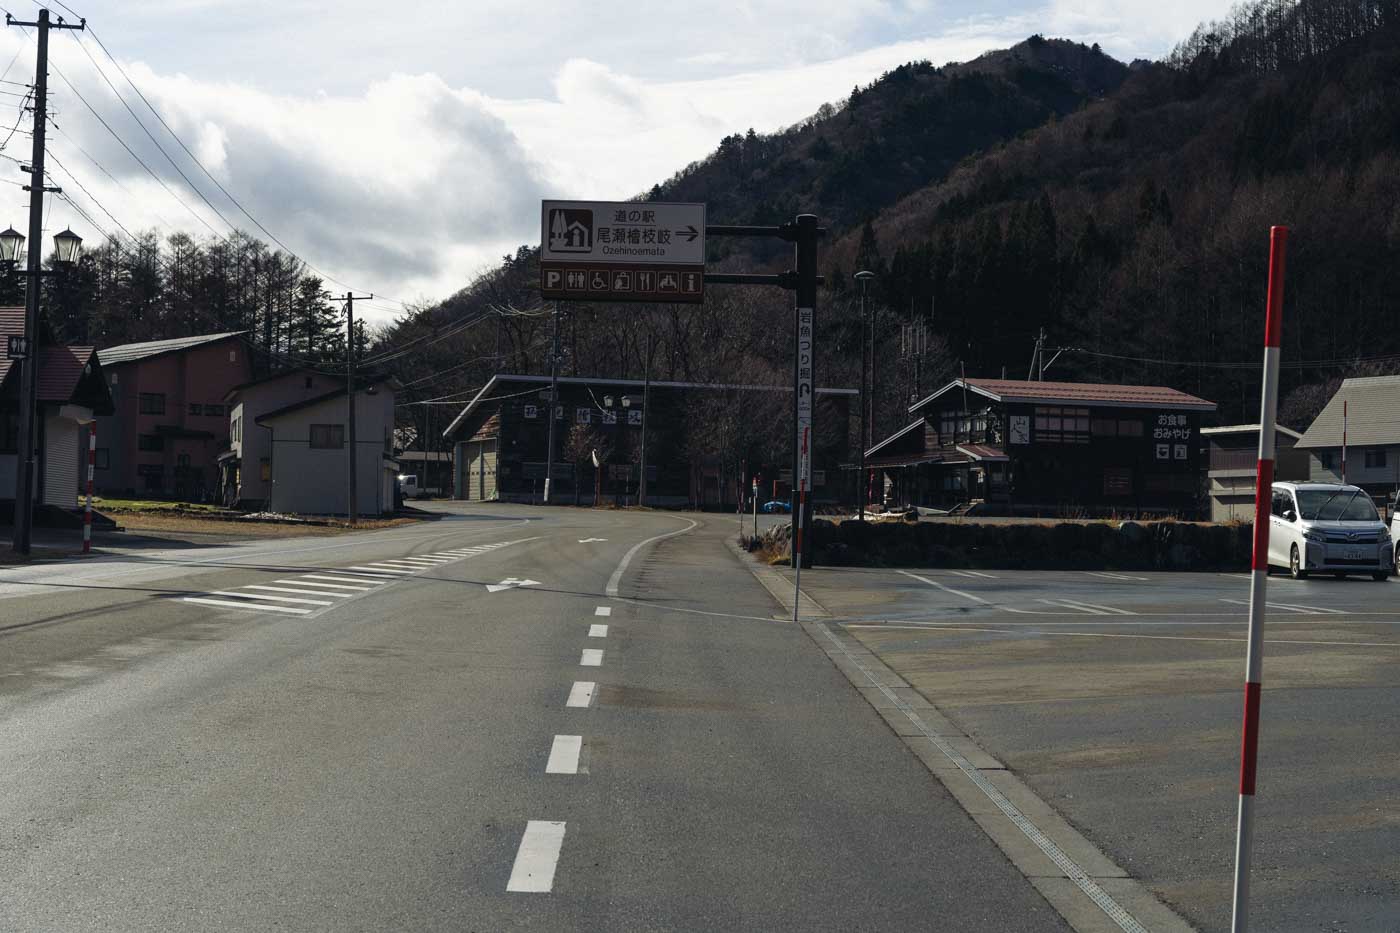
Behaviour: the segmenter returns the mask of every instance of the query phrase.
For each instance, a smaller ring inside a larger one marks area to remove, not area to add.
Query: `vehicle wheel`
[[[1291,578],[1295,580],[1303,580],[1308,578],[1308,571],[1302,568],[1299,551],[1296,545],[1291,546],[1289,572]]]

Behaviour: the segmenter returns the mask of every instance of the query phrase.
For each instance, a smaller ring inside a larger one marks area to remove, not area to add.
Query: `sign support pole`
[[[1232,933],[1246,933],[1248,922],[1249,888],[1262,674],[1262,639],[1265,613],[1274,458],[1284,274],[1288,227],[1275,226],[1271,230],[1262,394],[1253,535],[1253,548],[1241,755],[1240,781],[1232,925]]]
[[[559,318],[560,314],[559,301],[554,303],[552,344],[550,362],[550,397],[548,410],[547,455],[546,474],[543,491],[543,503],[549,505],[551,501],[558,401],[557,374],[559,355]]]
[[[84,517],[82,553],[90,553],[91,547],[91,532],[96,440],[96,424],[95,420],[89,423],[88,449],[86,481],[86,498],[84,512]]]

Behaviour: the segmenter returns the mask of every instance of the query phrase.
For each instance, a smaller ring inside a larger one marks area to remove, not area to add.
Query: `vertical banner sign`
[[[795,441],[797,452],[797,474],[794,478],[794,554],[796,558],[794,606],[794,622],[798,621],[800,601],[800,577],[804,551],[802,537],[806,500],[811,487],[813,403],[814,398],[813,369],[814,347],[813,329],[814,309],[810,307],[798,307],[796,339],[796,396]]]
[[[86,481],[86,500],[84,512],[84,520],[82,546],[82,553],[90,553],[91,542],[92,507],[95,461],[96,437],[96,421],[89,422],[88,451]]]
[[[798,473],[795,484],[797,490],[802,493],[810,491],[812,474],[811,437],[814,392],[813,379],[813,308],[799,308],[797,329],[796,440],[798,452]]]
[[[1289,228],[1277,225],[1271,229],[1256,492],[1243,717],[1235,873],[1233,898],[1232,933],[1245,933],[1248,927],[1249,889],[1262,679],[1262,651],[1267,579],[1278,386],[1285,259]]]

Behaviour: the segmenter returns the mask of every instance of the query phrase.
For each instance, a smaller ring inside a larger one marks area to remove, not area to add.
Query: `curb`
[[[1057,811],[961,730],[847,630],[828,621],[831,614],[805,593],[800,594],[802,628],[900,739],[1056,911],[1077,933],[1190,933],[1195,929],[1070,825]],[[726,544],[792,619],[793,586],[784,575],[755,561],[726,537]]]

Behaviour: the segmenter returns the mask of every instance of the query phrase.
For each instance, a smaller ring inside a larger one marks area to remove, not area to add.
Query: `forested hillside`
[[[959,66],[910,62],[781,133],[730,135],[713,154],[652,188],[650,197],[708,202],[711,221],[772,223],[812,211],[832,230],[822,249],[819,382],[856,386],[860,330],[850,273],[874,269],[880,434],[902,425],[909,398],[953,374],[1024,376],[1040,328],[1055,359],[1047,378],[1164,383],[1219,401],[1221,422],[1255,418],[1268,226],[1292,226],[1285,341],[1285,422],[1303,428],[1331,384],[1348,373],[1393,370],[1400,365],[1400,321],[1388,282],[1400,231],[1400,0],[1263,0],[1201,27],[1162,62],[1126,66],[1083,44],[1039,37]],[[111,244],[88,252],[77,275],[46,282],[52,317],[63,334],[104,344],[214,330],[249,329],[265,350],[264,363],[308,359],[330,365],[344,355],[335,315],[315,278],[288,257],[240,234],[225,243],[147,237],[137,250]],[[562,323],[562,372],[585,375],[671,378],[778,383],[790,378],[790,296],[760,290],[715,286],[703,306],[566,305]],[[368,357],[400,375],[407,400],[452,402],[467,397],[494,371],[547,372],[550,315],[537,296],[535,246],[525,246],[462,291],[373,335]],[[716,243],[713,261],[720,268],[786,267],[781,247],[740,254]],[[737,424],[726,434],[707,422],[726,414],[697,415],[696,437],[727,437],[737,447],[774,442]]]

